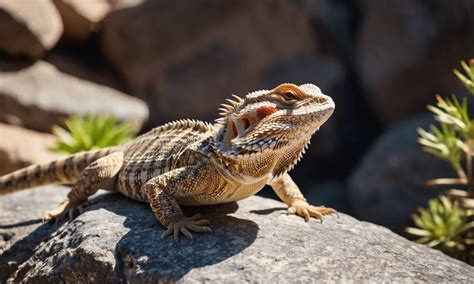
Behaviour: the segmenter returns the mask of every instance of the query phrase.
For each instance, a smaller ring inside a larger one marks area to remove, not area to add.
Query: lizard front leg
[[[209,221],[201,218],[199,214],[187,218],[183,213],[176,199],[194,196],[199,196],[207,187],[212,186],[209,181],[212,181],[212,172],[207,168],[203,166],[189,166],[182,167],[158,176],[150,180],[144,185],[144,189],[153,212],[162,225],[168,229],[162,235],[163,240],[173,234],[176,241],[179,241],[180,232],[192,240],[191,231],[199,233],[203,233],[210,232]]]
[[[322,222],[323,218],[323,215],[330,214],[334,213],[337,214],[336,210],[331,208],[321,207],[314,206],[307,203],[306,199],[288,173],[286,173],[278,179],[274,179],[269,182],[273,189],[282,201],[286,203],[289,207],[288,210],[288,214],[295,214],[305,218],[306,222],[312,217],[318,219]]]

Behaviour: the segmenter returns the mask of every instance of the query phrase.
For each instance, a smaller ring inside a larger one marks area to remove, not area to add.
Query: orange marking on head
[[[277,109],[273,107],[264,106],[257,109],[257,114],[260,120],[268,116],[277,111]]]
[[[291,93],[298,97],[301,97],[302,95],[301,91],[298,86],[290,83],[285,83],[276,87],[273,91],[278,94]]]

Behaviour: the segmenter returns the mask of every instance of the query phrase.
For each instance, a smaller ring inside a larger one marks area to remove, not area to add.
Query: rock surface
[[[24,1],[0,0],[0,50],[8,54],[17,56],[19,55],[28,56],[34,58],[39,58],[48,50],[55,46],[61,36],[63,29],[63,25],[59,14],[54,5],[50,0],[36,1]]]
[[[148,112],[147,105],[139,99],[132,97],[113,89],[73,77],[60,72],[52,65],[43,61],[38,61],[30,65],[18,67],[6,64],[0,66],[0,107],[0,121],[21,125],[27,128],[49,132],[52,125],[58,123],[62,118],[74,114],[82,115],[93,114],[113,114],[118,120],[135,123],[140,126],[147,120]]]
[[[364,18],[361,27],[356,53],[358,71],[363,84],[367,90],[368,100],[374,110],[385,123],[390,123],[423,111],[428,103],[433,102],[433,94],[437,93],[446,94],[456,93],[463,89],[457,79],[452,74],[452,68],[459,68],[459,60],[468,60],[472,54],[474,46],[474,22],[471,12],[474,8],[474,2],[469,0],[453,1],[436,0],[427,2],[422,0],[408,1],[389,1],[367,0],[358,2]]]
[[[348,189],[348,194],[354,214],[357,218],[386,226],[398,232],[402,232],[405,227],[412,224],[411,216],[419,206],[425,206],[428,200],[440,193],[439,188],[431,188],[426,185],[427,180],[437,178],[455,177],[453,170],[443,161],[425,153],[417,142],[418,135],[416,130],[417,126],[426,129],[434,122],[430,113],[398,123],[379,138],[356,168],[349,180]]]
[[[41,133],[5,124],[0,123],[0,176],[18,169],[34,164],[38,164],[48,162],[62,157],[62,155],[48,150],[55,142],[55,137],[49,134]]]
[[[474,276],[474,269],[439,252],[411,242],[382,227],[359,221],[342,213],[340,218],[328,217],[322,225],[314,220],[306,224],[300,217],[285,215],[285,205],[279,202],[259,197],[252,197],[242,202],[198,209],[211,221],[212,234],[195,235],[193,244],[186,240],[178,245],[172,239],[161,240],[160,236],[163,230],[147,205],[131,201],[115,193],[97,196],[87,211],[71,222],[57,225],[31,225],[30,220],[40,218],[40,211],[52,208],[67,193],[59,187],[50,186],[43,188],[2,197],[0,204],[0,236],[9,236],[3,253],[0,257],[0,280],[35,282],[153,282],[179,279],[186,282],[250,282],[254,283],[332,281],[381,282],[388,280],[398,282],[416,281],[429,282],[470,282]],[[187,208],[189,213],[196,212],[197,208]],[[39,195],[52,197],[40,199]]]
[[[139,5],[113,10],[104,21],[101,36],[101,46],[103,53],[127,82],[133,94],[145,99],[155,109],[150,118],[152,125],[184,117],[211,120],[217,118],[216,110],[221,103],[232,94],[244,95],[256,88],[262,76],[262,72],[274,62],[291,58],[299,54],[310,53],[316,49],[316,41],[310,27],[310,19],[305,12],[292,2],[279,0],[249,1],[230,1],[208,0],[179,2],[175,5],[170,5],[168,0],[144,1]]]
[[[71,39],[82,41],[88,39],[93,33],[98,31],[101,22],[112,9],[112,0],[53,0],[60,14],[64,24],[64,32],[65,36]]]

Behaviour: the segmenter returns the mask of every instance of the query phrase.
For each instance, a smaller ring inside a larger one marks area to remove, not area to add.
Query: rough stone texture
[[[376,122],[371,115],[364,98],[358,93],[349,78],[346,67],[340,61],[333,57],[315,56],[298,56],[289,60],[272,65],[265,73],[263,83],[263,88],[270,88],[283,82],[289,82],[300,84],[311,82],[318,85],[325,94],[331,96],[335,102],[336,106],[335,112],[329,121],[322,126],[312,139],[312,144],[305,155],[305,159],[315,159],[301,167],[297,167],[296,171],[305,171],[308,176],[317,171],[327,178],[336,175],[340,177],[346,175],[360,157],[367,146],[373,139],[378,128]],[[334,171],[335,167],[339,171]]]
[[[427,128],[433,122],[431,114],[427,114],[412,119],[400,122],[385,133],[371,148],[354,171],[349,181],[348,190],[349,198],[355,216],[361,219],[386,226],[401,233],[405,227],[412,224],[410,216],[420,206],[425,206],[427,201],[440,193],[439,189],[426,186],[426,180],[437,178],[455,177],[455,173],[445,162],[425,153],[417,142],[418,135],[416,131],[417,127]]]
[[[61,36],[63,29],[63,25],[59,14],[52,2],[50,0],[34,1],[30,1],[20,0],[16,1],[8,0],[0,0],[0,50],[11,55],[24,55],[34,58],[38,58],[42,56],[44,52],[51,49],[57,42]]]
[[[63,201],[67,194],[68,190],[66,187],[53,186],[43,187],[33,190],[28,190],[0,197],[0,282],[4,283],[9,274],[15,271],[16,267],[24,261],[30,258],[35,247],[40,244],[43,238],[51,234],[58,229],[59,225],[42,224],[41,217],[46,210],[50,210]]]
[[[38,61],[29,65],[19,67],[11,64],[0,64],[0,102],[0,121],[4,121],[40,131],[50,131],[51,126],[59,122],[63,117],[75,114],[84,115],[89,114],[113,114],[118,120],[133,122],[140,126],[147,120],[148,109],[145,103],[140,100],[113,89],[73,77],[60,72],[51,64],[42,61]]]
[[[53,135],[41,133],[5,124],[0,123],[0,176],[18,169],[34,164],[38,164],[48,162],[62,157],[62,155],[48,150],[55,142],[55,138]]]
[[[52,196],[54,200],[37,199],[36,193],[22,192],[0,198],[0,222],[3,236],[10,234],[4,253],[0,257],[0,279],[8,278],[12,281],[43,282],[155,282],[159,280],[180,280],[184,282],[250,282],[254,283],[332,281],[381,282],[388,280],[398,282],[416,281],[429,282],[470,282],[474,276],[474,269],[439,252],[411,242],[382,227],[359,221],[342,213],[340,218],[328,217],[322,225],[314,220],[306,224],[300,217],[284,215],[285,206],[279,202],[259,197],[252,197],[242,202],[225,205],[200,208],[204,215],[211,220],[213,233],[204,235],[195,235],[194,242],[183,241],[179,246],[171,239],[161,240],[160,236],[163,231],[147,205],[131,201],[117,194],[98,195],[86,212],[70,223],[63,223],[59,227],[46,224],[27,227],[22,233],[20,227],[11,225],[20,222],[27,222],[40,216],[39,210],[52,207],[66,193],[57,187],[51,186],[35,191]],[[196,208],[189,208],[188,213],[196,212]],[[17,240],[27,234],[26,238]]]
[[[432,102],[433,93],[451,94],[463,88],[452,73],[452,68],[459,68],[459,60],[468,60],[472,54],[474,46],[474,19],[471,12],[474,8],[474,2],[469,0],[453,1],[436,0],[436,1],[411,0],[393,1],[365,0],[359,5],[364,17],[361,27],[356,54],[358,71],[363,84],[366,88],[369,101],[376,112],[387,124],[416,113],[422,112],[425,108],[426,104]]]
[[[69,38],[80,41],[87,40],[93,33],[98,31],[101,22],[112,9],[112,0],[53,0],[60,14],[64,24],[64,35]]]
[[[233,93],[243,95],[256,89],[264,69],[274,61],[285,60],[299,54],[309,53],[315,50],[316,42],[311,31],[309,17],[294,2],[278,0],[251,1],[239,0],[232,1],[206,0],[180,2],[170,5],[166,0],[144,1],[139,5],[113,10],[104,21],[101,36],[101,46],[103,53],[127,82],[132,93],[145,99],[155,110],[151,115],[151,125],[184,117],[190,117],[207,120],[216,119],[216,108]]]

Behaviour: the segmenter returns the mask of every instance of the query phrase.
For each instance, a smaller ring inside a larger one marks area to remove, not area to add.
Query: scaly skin
[[[221,116],[215,125],[193,120],[181,120],[160,126],[124,145],[97,151],[80,153],[52,163],[25,168],[0,178],[0,195],[43,184],[60,183],[74,184],[65,201],[56,209],[45,213],[44,220],[61,219],[67,215],[71,217],[75,210],[82,211],[81,205],[100,188],[112,191],[118,191],[133,199],[149,203],[157,218],[166,229],[163,238],[173,235],[177,241],[181,233],[192,239],[191,231],[201,233],[210,231],[209,222],[198,215],[186,218],[179,205],[202,205],[223,203],[240,200],[255,194],[268,183],[288,206],[288,213],[301,216],[308,220],[312,217],[321,220],[324,214],[336,213],[332,208],[310,206],[288,173],[301,157],[312,135],[330,116],[334,109],[334,104],[330,97],[323,95],[317,86],[309,84],[298,86],[291,84],[283,84],[272,90],[262,90],[248,94],[244,99],[237,97],[223,105]]]

